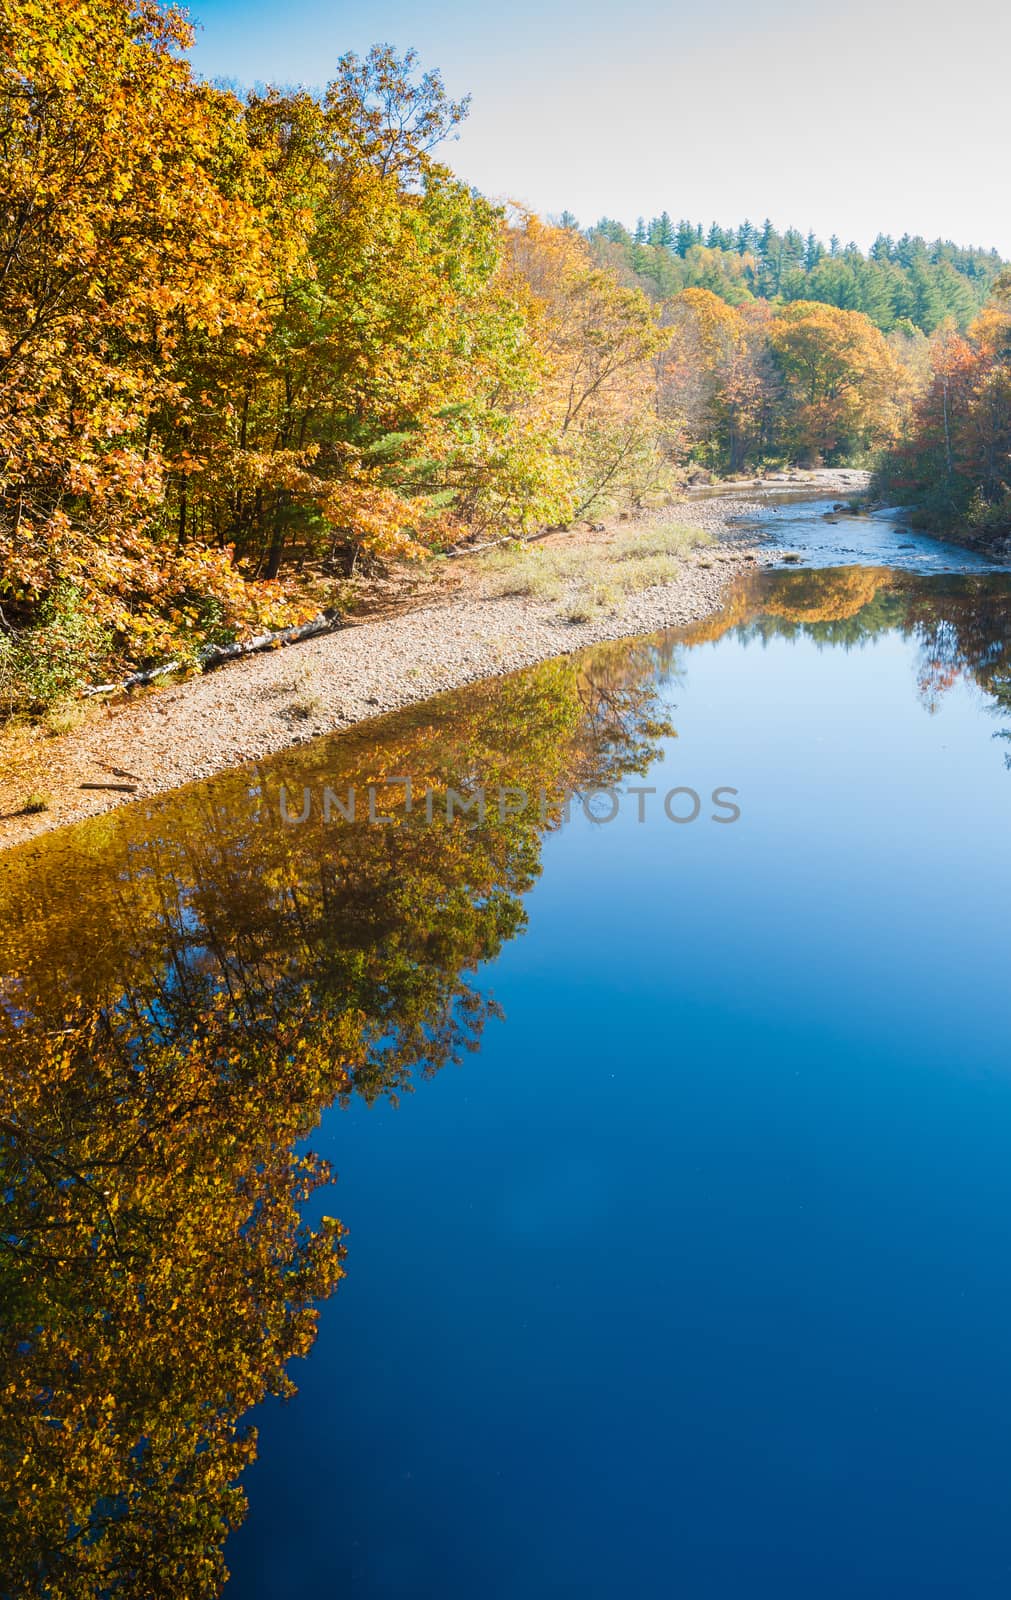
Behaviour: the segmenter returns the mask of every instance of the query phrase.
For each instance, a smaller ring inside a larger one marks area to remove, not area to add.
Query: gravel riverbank
[[[247,659],[213,673],[101,709],[82,727],[60,736],[19,739],[0,772],[0,848],[119,805],[171,789],[475,681],[517,670],[602,640],[631,636],[696,621],[718,609],[729,580],[745,567],[770,555],[735,528],[733,520],[754,512],[762,502],[743,484],[738,494],[684,502],[663,512],[665,519],[704,529],[716,540],[684,555],[675,581],[630,596],[615,609],[579,622],[564,619],[557,604],[526,596],[485,599],[471,583],[401,614],[351,625],[334,634]],[[29,792],[44,795],[49,809],[31,815],[22,810]],[[831,490],[839,481],[790,480],[789,487]]]

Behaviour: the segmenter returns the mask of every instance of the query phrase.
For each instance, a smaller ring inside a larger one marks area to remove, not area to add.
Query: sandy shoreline
[[[337,633],[250,658],[206,675],[108,707],[75,731],[55,737],[39,735],[0,771],[0,849],[134,800],[161,793],[484,678],[505,674],[606,639],[630,637],[697,621],[719,608],[730,578],[771,553],[734,527],[734,520],[760,509],[761,501],[747,498],[750,485],[740,485],[737,494],[679,503],[662,513],[669,520],[703,528],[717,540],[685,556],[676,581],[629,597],[618,609],[577,624],[560,616],[558,604],[525,597],[486,599],[466,590],[394,616],[352,624]],[[819,474],[792,475],[775,486],[844,494],[853,475]],[[20,811],[31,790],[47,794],[50,808],[32,816]]]

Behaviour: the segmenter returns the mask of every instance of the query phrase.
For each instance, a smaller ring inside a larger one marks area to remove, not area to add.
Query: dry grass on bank
[[[559,606],[559,614],[567,621],[578,622],[617,608],[627,597],[677,580],[681,561],[694,550],[713,541],[705,530],[670,522],[659,522],[616,534],[598,543],[534,544],[511,543],[486,553],[474,561],[480,593],[486,598],[526,597]]]

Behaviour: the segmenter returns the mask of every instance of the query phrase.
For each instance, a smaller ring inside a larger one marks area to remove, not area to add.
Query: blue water
[[[341,1597],[358,1600],[741,1597],[998,1597],[1011,1585],[1011,1071],[1007,986],[1011,781],[992,697],[964,672],[946,686],[925,666],[923,640],[893,628],[833,644],[824,636],[731,634],[684,650],[662,693],[676,726],[644,783],[738,791],[739,822],[672,825],[655,799],[640,825],[632,799],[603,827],[581,815],[543,840],[542,875],[525,900],[529,928],[477,975],[505,1011],[461,1067],[448,1066],[399,1102],[332,1110],[313,1142],[339,1169],[336,1208],[350,1230],[346,1280],[326,1308],[312,1358],[296,1365],[297,1398],[260,1408],[260,1459],[245,1475],[250,1517],[227,1547],[233,1600]],[[996,615],[1008,617],[1007,584],[995,592]]]
[[[868,531],[877,563],[804,561],[737,580],[723,613],[681,633],[603,646],[435,701],[39,840],[5,856],[0,886],[0,1150],[6,1207],[0,1259],[0,1595],[215,1597],[214,1559],[231,1520],[235,1430],[259,1428],[258,1459],[242,1473],[250,1514],[227,1542],[227,1600],[467,1600],[1004,1597],[1011,1581],[1011,1104],[1007,946],[1011,880],[1011,575],[934,546],[921,572],[885,559],[903,531],[882,518]],[[322,820],[320,787],[363,789],[395,772],[430,788],[563,783],[579,790],[569,812],[426,821],[423,805],[396,827]],[[335,1212],[348,1229],[345,1272],[294,1368],[295,1398],[258,1404],[301,1339],[298,1302],[329,1287],[296,1235],[299,1207],[308,1226]],[[812,504],[788,509],[797,553],[856,537]],[[310,1139],[339,1181],[305,1201],[290,1149],[321,1118]],[[284,822],[280,784],[310,798],[306,823]]]

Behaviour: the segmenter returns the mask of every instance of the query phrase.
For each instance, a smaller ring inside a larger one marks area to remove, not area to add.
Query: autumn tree
[[[175,493],[196,532],[233,542],[255,570],[275,578],[287,556],[367,549],[382,554],[421,548],[480,518],[486,504],[505,505],[522,491],[510,470],[510,412],[534,384],[538,369],[519,308],[500,282],[500,214],[432,159],[430,149],[458,123],[465,107],[449,100],[436,73],[417,77],[415,59],[381,46],[362,59],[346,55],[323,97],[269,90],[251,98],[246,109],[247,135],[271,178],[265,206],[274,245],[275,279],[267,304],[268,332],[252,359],[245,347],[220,351],[211,395],[204,373],[194,372],[192,414],[202,417],[196,436],[187,417],[176,443],[188,466]]]
[[[611,273],[594,265],[586,241],[570,230],[549,227],[527,214],[506,235],[511,270],[525,297],[534,337],[542,355],[543,373],[533,407],[539,433],[547,429],[566,477],[567,515],[580,515],[626,496],[641,500],[662,478],[666,460],[654,404],[652,362],[664,342],[654,311],[640,290],[622,285]]]
[[[0,589],[8,631],[33,620],[57,590],[73,594],[108,639],[141,654],[158,651],[172,634],[170,618],[195,615],[211,594],[255,612],[260,600],[242,595],[225,555],[197,549],[166,573],[150,526],[166,492],[166,467],[157,438],[157,414],[180,405],[182,382],[177,359],[189,338],[258,340],[270,249],[257,204],[259,177],[237,100],[194,79],[181,55],[191,35],[179,13],[117,0],[54,6],[11,0],[3,12],[0,136],[4,153],[0,233]]]
[[[878,482],[881,492],[901,494],[915,504],[920,519],[939,529],[960,525],[977,529],[985,537],[999,537],[1011,529],[1011,275],[998,278],[992,301],[963,336],[949,325],[940,330],[930,345],[928,377],[916,398],[901,437],[879,468]]]
[[[889,443],[897,436],[905,385],[904,375],[881,332],[863,314],[800,300],[785,307],[770,326],[770,346],[785,389],[784,438],[799,459],[849,459],[866,450]]]
[[[736,473],[761,454],[766,442],[776,384],[767,348],[767,317],[759,306],[734,308],[707,289],[687,289],[663,307],[661,315],[669,340],[656,362],[659,413],[675,431],[682,453]]]

